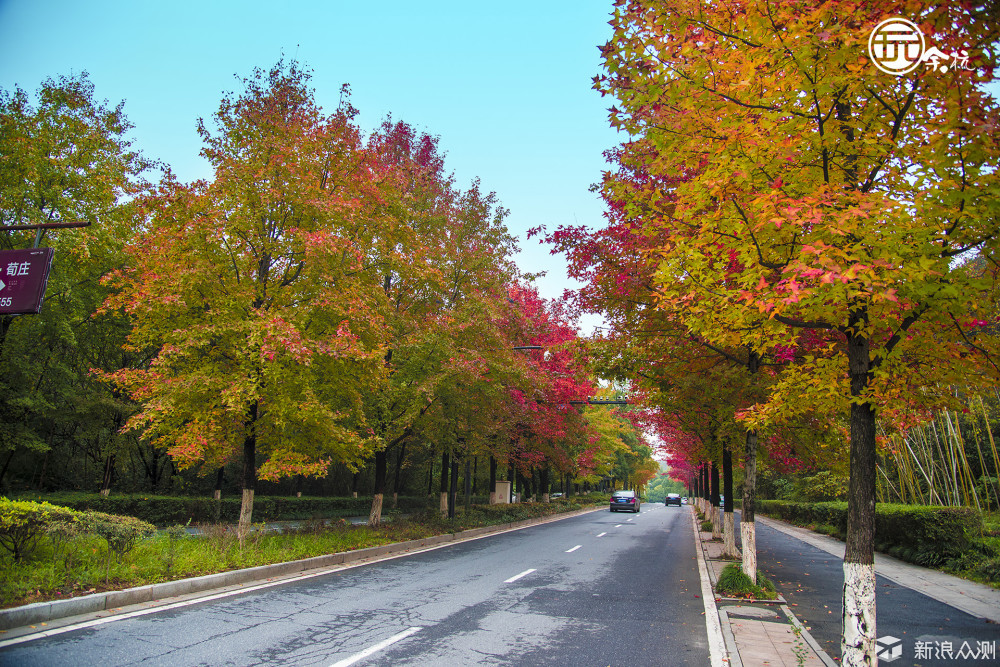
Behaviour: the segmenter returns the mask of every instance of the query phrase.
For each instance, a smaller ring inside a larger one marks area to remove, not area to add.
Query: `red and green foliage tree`
[[[454,407],[472,398],[454,390],[459,377],[470,383],[484,369],[504,365],[500,358],[510,358],[498,342],[499,333],[493,326],[504,286],[517,272],[511,260],[516,244],[503,223],[506,214],[493,193],[483,193],[477,180],[465,191],[458,190],[444,170],[444,160],[435,137],[417,132],[409,124],[387,120],[368,140],[365,159],[378,184],[377,227],[373,224],[365,256],[365,270],[379,286],[379,310],[385,331],[383,358],[384,374],[364,403],[375,439],[375,491],[369,523],[379,523],[389,449],[402,445],[418,431],[431,428],[423,422],[440,416],[444,398]],[[440,447],[454,449],[454,437],[438,438]]]
[[[607,69],[597,88],[616,97],[611,122],[637,138],[632,149],[646,158],[649,172],[661,178],[689,175],[669,188],[652,187],[629,201],[630,213],[660,239],[650,255],[657,265],[657,298],[682,306],[685,326],[716,343],[731,341],[733,333],[755,328],[754,346],[762,353],[800,348],[804,332],[819,332],[822,340],[775,382],[768,400],[742,416],[750,428],[766,427],[807,409],[850,415],[851,489],[845,569],[843,664],[858,665],[874,663],[875,613],[873,550],[875,487],[875,415],[890,406],[947,400],[940,388],[950,382],[974,384],[996,369],[991,337],[978,335],[976,323],[993,320],[998,219],[996,162],[999,150],[996,101],[980,87],[994,74],[991,50],[1000,28],[978,4],[831,2],[823,4],[742,2],[704,3],[682,0],[666,3],[622,0],[616,3],[613,40],[603,49]],[[883,18],[902,15],[915,21],[932,44],[945,52],[968,53],[969,69],[954,66],[945,73],[924,62],[910,75],[896,77],[879,71],[865,54],[869,33]],[[669,199],[670,216],[642,217]]]
[[[586,358],[586,350],[564,302],[544,300],[533,286],[517,285],[509,289],[510,314],[506,326],[510,346],[536,346],[542,349],[522,351],[523,377],[521,386],[511,388],[508,404],[513,464],[524,475],[530,475],[533,468],[571,476],[592,474],[598,452],[599,434],[589,423],[580,406],[597,392],[597,384]]]
[[[165,447],[182,468],[201,465],[210,470],[243,455],[241,532],[250,524],[257,475],[272,480],[286,475],[323,475],[331,461],[358,462],[371,445],[359,435],[360,391],[381,371],[379,354],[383,333],[364,269],[364,250],[357,238],[367,227],[368,173],[360,167],[360,139],[348,103],[327,117],[315,105],[305,72],[294,62],[255,72],[238,95],[226,95],[213,119],[216,127],[198,126],[205,143],[203,154],[216,170],[214,180],[184,185],[169,181],[145,201],[146,215],[140,235],[131,243],[129,265],[116,277],[120,290],[104,308],[120,308],[132,321],[129,347],[153,354],[149,367],[127,368],[109,377],[143,405],[128,425]]]

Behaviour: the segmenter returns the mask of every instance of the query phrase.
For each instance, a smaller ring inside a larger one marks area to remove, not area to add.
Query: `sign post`
[[[54,253],[53,248],[34,248],[35,249],[0,250],[0,315],[37,314],[41,308]]]

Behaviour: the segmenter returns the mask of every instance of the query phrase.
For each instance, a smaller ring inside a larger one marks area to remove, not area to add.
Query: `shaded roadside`
[[[909,665],[924,667],[988,664],[995,659],[1000,638],[1000,591],[939,572],[925,569],[881,554],[876,557],[877,607],[877,637],[895,639],[886,643],[898,647],[901,655],[891,664],[901,667]],[[832,656],[840,656],[842,567],[843,542],[777,521],[757,516],[758,566],[772,579],[792,610],[824,650]],[[977,658],[985,652],[992,657],[985,663]]]

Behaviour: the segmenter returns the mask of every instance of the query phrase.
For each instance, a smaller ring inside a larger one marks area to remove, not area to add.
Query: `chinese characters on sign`
[[[934,72],[946,73],[950,68],[973,69],[968,65],[969,55],[962,49],[956,53],[948,54],[933,46],[926,48],[924,35],[917,25],[904,18],[894,17],[883,21],[876,26],[870,35],[868,43],[868,54],[878,69],[889,74],[900,76],[910,73],[922,64]]]
[[[39,313],[41,307],[54,252],[52,248],[0,251],[0,315]]]

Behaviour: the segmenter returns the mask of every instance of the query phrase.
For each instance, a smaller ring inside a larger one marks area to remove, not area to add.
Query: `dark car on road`
[[[610,512],[625,511],[630,511],[636,513],[640,512],[640,501],[635,492],[630,490],[616,491],[612,494],[610,501]]]
[[[665,502],[664,500],[665,505],[669,505],[673,504],[679,507],[682,505],[682,500],[680,494],[674,493],[670,493],[666,495]]]

